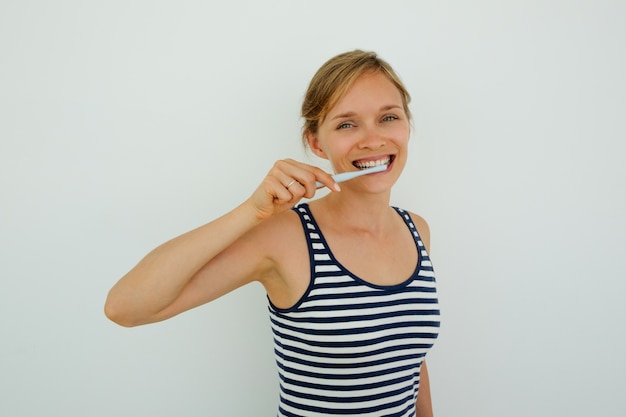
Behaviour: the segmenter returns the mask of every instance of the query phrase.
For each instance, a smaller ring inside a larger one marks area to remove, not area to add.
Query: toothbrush
[[[384,164],[383,165],[379,165],[365,169],[356,171],[350,171],[337,174],[333,175],[332,177],[337,183],[345,181],[364,175],[385,171],[388,166]],[[318,181],[316,184],[317,187],[321,187],[325,185]]]

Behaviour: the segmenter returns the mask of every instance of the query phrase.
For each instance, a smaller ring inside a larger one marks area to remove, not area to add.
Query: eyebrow
[[[330,120],[332,120],[344,118],[347,118],[355,116],[357,114],[354,112],[350,111],[348,112],[342,113],[335,116]],[[401,109],[402,107],[398,105],[393,104],[391,105],[385,105],[381,107],[379,111],[387,111],[393,109]]]

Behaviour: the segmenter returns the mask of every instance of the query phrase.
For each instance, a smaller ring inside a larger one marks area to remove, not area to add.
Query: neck
[[[347,190],[343,190],[338,193],[331,193],[325,197],[314,202],[313,205],[319,207],[315,215],[316,219],[322,219],[323,223],[328,226],[331,225],[337,228],[348,228],[374,234],[383,233],[386,228],[390,225],[390,220],[393,215],[393,210],[389,207],[390,195],[390,191],[374,194],[354,193]]]

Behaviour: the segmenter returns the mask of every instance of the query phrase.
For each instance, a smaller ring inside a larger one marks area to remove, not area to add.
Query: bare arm
[[[416,404],[416,417],[433,417],[433,410],[431,398],[429,374],[427,369],[426,362],[424,362],[421,367],[419,392]],[[430,230],[426,221],[421,217],[412,213],[412,219],[417,229],[421,239],[425,246],[427,251],[430,253]]]
[[[133,326],[162,320],[174,314],[162,314],[166,308],[176,300],[196,272],[226,247],[233,243],[236,239],[260,222],[249,205],[243,204],[224,216],[210,223],[184,234],[161,245],[149,253],[110,290],[105,306],[105,313],[112,321],[125,326]]]
[[[318,180],[332,188],[335,184],[332,177],[318,168],[287,160],[277,162],[259,187],[248,200],[227,214],[207,224],[162,244],[147,255],[110,290],[105,305],[105,315],[122,326],[134,326],[163,320],[216,298],[261,276],[267,268],[271,268],[271,262],[263,251],[263,245],[255,245],[254,240],[259,237],[249,233],[267,219],[290,208],[303,197],[312,197],[316,189],[314,181]],[[221,271],[218,266],[227,264],[214,261],[215,266],[211,268],[212,261],[228,248],[241,239],[241,250],[254,246],[256,250],[239,257],[236,266]],[[299,182],[290,187],[286,187],[294,178]],[[205,277],[210,273],[211,279]]]
[[[430,388],[430,384],[429,377],[427,369],[426,362],[424,362],[421,367],[420,378],[419,392],[418,397],[416,403],[416,417],[433,417],[433,410],[432,406]]]

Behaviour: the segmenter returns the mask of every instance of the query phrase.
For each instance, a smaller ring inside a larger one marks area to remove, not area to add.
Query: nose
[[[378,149],[385,145],[386,141],[384,135],[380,132],[378,128],[374,126],[371,126],[362,130],[362,136],[359,141],[359,148],[364,149]]]

